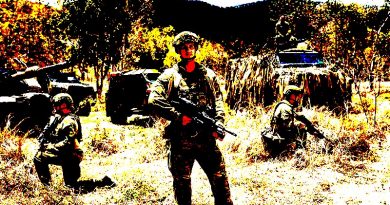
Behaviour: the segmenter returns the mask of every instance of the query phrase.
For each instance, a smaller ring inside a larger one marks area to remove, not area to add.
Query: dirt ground
[[[230,137],[219,143],[226,160],[226,164],[234,204],[358,204],[390,204],[390,152],[389,135],[381,147],[373,147],[377,152],[379,161],[375,162],[356,161],[355,164],[350,165],[349,171],[341,170],[331,161],[326,161],[320,166],[308,168],[299,168],[300,158],[295,158],[290,161],[280,161],[276,160],[255,162],[250,164],[238,163],[234,153],[229,152],[224,144],[237,139]],[[127,200],[127,204],[173,204],[174,200],[172,185],[172,178],[167,167],[166,157],[145,163],[137,163],[137,150],[120,150],[120,152],[110,156],[92,159],[82,163],[82,170],[99,168],[99,175],[109,174],[118,183],[117,187],[107,190],[103,189],[79,197],[85,203],[103,204],[112,201],[111,199],[124,197],[129,192],[141,184],[145,184],[150,187],[150,192],[136,198]],[[213,204],[213,198],[206,176],[196,163],[192,175],[193,197],[193,204]],[[123,132],[130,129],[140,129],[138,125],[113,125],[103,112],[95,112],[87,119],[83,117],[83,132],[88,133],[97,128],[95,123],[99,123],[99,129],[108,128],[114,132]],[[147,131],[141,129],[139,138]]]

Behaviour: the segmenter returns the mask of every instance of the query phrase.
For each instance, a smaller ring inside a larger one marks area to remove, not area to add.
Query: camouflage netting
[[[290,84],[294,84],[304,88],[303,105],[323,105],[328,106],[332,109],[345,107],[346,103],[350,101],[351,95],[351,80],[339,71],[337,72],[332,71],[327,68],[317,68],[313,67],[299,68],[277,68],[274,53],[268,53],[264,55],[252,56],[245,58],[233,59],[228,62],[227,67],[227,72],[225,73],[227,97],[227,102],[230,107],[235,109],[248,106],[257,105],[267,106],[281,99],[285,87]]]
[[[225,88],[227,92],[227,102],[230,107],[234,108],[249,105],[265,104],[265,96],[270,96],[270,92],[267,88],[267,82],[271,82],[271,74],[273,69],[272,62],[269,61],[269,54],[262,56],[252,56],[245,58],[231,59],[233,60],[228,61],[227,70],[225,74],[225,78],[226,82]]]

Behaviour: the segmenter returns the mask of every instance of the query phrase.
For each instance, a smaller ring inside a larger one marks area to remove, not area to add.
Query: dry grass
[[[320,107],[305,110],[307,117],[317,124],[327,136],[340,140],[330,151],[322,141],[310,136],[308,147],[303,154],[293,156],[290,160],[267,160],[259,136],[261,129],[268,123],[272,110],[255,107],[246,110],[230,111],[227,121],[227,127],[237,133],[240,137],[226,136],[224,141],[218,143],[225,157],[234,204],[388,204],[390,191],[389,136],[389,124],[390,110],[388,94],[383,94],[378,97],[377,116],[377,128],[372,127],[373,114],[372,109],[367,117],[360,108],[360,98],[353,98],[353,113],[337,116],[327,109]],[[165,142],[160,136],[163,122],[158,122],[151,127],[140,126],[135,123],[120,126],[112,124],[101,109],[93,113],[88,117],[82,117],[84,140],[81,145],[85,153],[85,158],[81,165],[83,179],[100,179],[107,174],[118,183],[115,188],[99,188],[89,193],[77,193],[64,187],[61,169],[52,165],[53,186],[45,188],[39,183],[32,160],[38,146],[36,139],[27,139],[22,136],[16,136],[12,130],[2,130],[0,138],[0,204],[174,204],[171,176],[167,168]],[[207,178],[199,166],[195,164],[192,177],[194,204],[213,204],[213,199]],[[371,106],[373,96],[368,93],[363,98]]]

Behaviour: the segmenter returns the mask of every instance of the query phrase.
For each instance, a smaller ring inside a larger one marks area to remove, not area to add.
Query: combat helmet
[[[64,103],[66,104],[68,108],[73,109],[73,100],[71,96],[67,93],[59,93],[54,96],[52,101],[54,106],[58,106]]]
[[[285,99],[288,99],[291,94],[303,94],[303,89],[298,87],[299,86],[292,85],[288,85],[285,89],[283,95]]]
[[[184,31],[182,32],[181,32],[174,37],[173,43],[173,47],[174,47],[176,52],[179,53],[180,47],[181,46],[185,43],[192,42],[194,43],[196,47],[198,47],[200,39],[198,35],[192,32],[188,31]]]

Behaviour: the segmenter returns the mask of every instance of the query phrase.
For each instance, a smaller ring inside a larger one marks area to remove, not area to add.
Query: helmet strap
[[[196,64],[194,58],[187,59],[183,59],[182,57],[182,61],[180,63],[185,69],[187,72],[191,72],[195,70]]]

